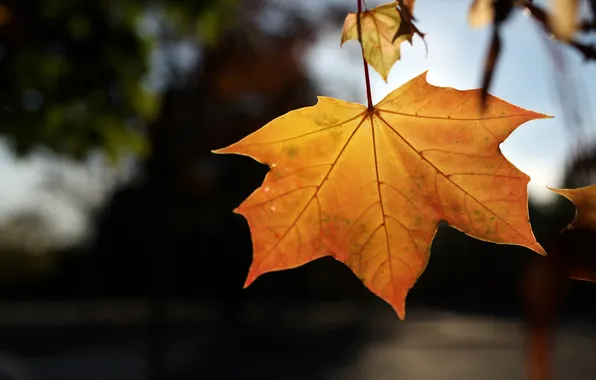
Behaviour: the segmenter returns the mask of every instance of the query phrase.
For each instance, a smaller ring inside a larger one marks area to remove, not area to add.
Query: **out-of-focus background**
[[[365,98],[359,45],[352,41],[339,49],[340,27],[347,11],[355,11],[355,0],[279,0],[0,0],[0,379],[70,380],[137,379],[163,380],[260,378],[265,379],[521,379],[523,375],[523,336],[521,279],[536,254],[526,249],[480,242],[442,225],[433,243],[430,264],[408,298],[408,319],[401,323],[388,306],[371,294],[347,268],[328,257],[290,271],[264,275],[246,290],[241,289],[252,257],[248,225],[231,210],[260,185],[267,168],[246,157],[213,155],[210,150],[228,145],[290,110],[315,103],[317,94],[362,102]],[[507,158],[533,178],[530,187],[530,219],[541,242],[573,220],[573,207],[544,188],[573,185],[573,175],[565,172],[580,131],[587,129],[590,142],[596,85],[591,67],[570,49],[553,44],[521,11],[504,26],[504,48],[491,93],[522,106],[557,117],[525,124],[501,146]],[[393,67],[387,85],[373,72],[374,101],[428,68],[430,83],[463,89],[479,87],[490,29],[471,30],[466,23],[468,0],[427,0],[417,2],[418,28],[427,33],[428,57],[421,39],[402,47],[402,60]],[[596,286],[585,282],[572,282],[563,303],[555,349],[559,378],[591,379],[596,368],[592,350],[596,341],[594,299]]]

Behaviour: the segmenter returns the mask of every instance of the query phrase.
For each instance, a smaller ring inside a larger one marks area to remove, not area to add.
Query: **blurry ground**
[[[171,314],[177,325],[170,329],[170,347],[166,351],[172,380],[221,379],[238,379],[379,380],[392,379],[407,380],[430,379],[452,380],[501,379],[523,379],[522,346],[522,326],[517,320],[482,316],[469,316],[432,310],[410,309],[406,322],[401,322],[391,313],[358,309],[352,304],[342,304],[301,307],[294,306],[274,307],[262,305],[243,306],[237,319],[223,319],[221,311],[213,307],[176,303]],[[22,377],[5,377],[0,371],[0,379],[79,380],[124,380],[147,379],[146,364],[147,329],[141,323],[146,316],[142,303],[106,303],[85,308],[74,304],[30,305],[0,305],[0,368],[6,372],[20,372]],[[556,352],[558,379],[592,380],[596,371],[596,356],[593,349],[596,343],[596,328],[592,325],[568,321],[561,324]],[[46,320],[45,326],[38,325],[38,320]]]

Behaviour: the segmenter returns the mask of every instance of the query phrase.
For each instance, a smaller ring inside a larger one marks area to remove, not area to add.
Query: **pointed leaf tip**
[[[247,277],[243,286],[243,289],[247,289],[255,280],[258,276],[252,273],[250,269]]]

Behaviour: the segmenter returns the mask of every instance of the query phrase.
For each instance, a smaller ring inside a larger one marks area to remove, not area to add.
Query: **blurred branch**
[[[497,61],[501,52],[501,29],[503,22],[507,20],[514,9],[520,7],[526,9],[531,17],[540,25],[542,29],[551,40],[563,43],[573,48],[582,55],[586,61],[596,60],[596,44],[589,44],[581,42],[573,37],[568,40],[555,40],[555,34],[549,22],[549,13],[531,0],[486,0],[491,1],[493,22],[493,33],[490,46],[489,51],[485,60],[482,84],[482,105],[485,106],[487,95],[491,85]],[[580,31],[592,31],[596,22],[595,0],[590,0],[593,12],[592,20],[584,20],[578,29]],[[483,8],[481,11],[481,6],[485,2],[478,0],[473,4],[472,11],[477,12],[482,12],[482,15],[474,15],[474,17],[479,18],[489,12]]]
[[[531,0],[527,0],[520,4],[529,11],[531,16],[540,24],[545,32],[552,38],[554,38],[554,34],[552,29],[548,22],[548,13],[539,6],[534,4]],[[590,45],[582,43],[574,39],[570,39],[568,42],[564,41],[560,41],[574,48],[583,55],[586,60],[596,60],[596,45],[594,44]],[[588,25],[593,25],[596,21],[596,20],[591,20]]]

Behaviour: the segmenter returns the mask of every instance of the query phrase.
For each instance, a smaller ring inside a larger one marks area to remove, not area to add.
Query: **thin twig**
[[[365,77],[366,88],[367,98],[367,105],[369,110],[373,109],[372,95],[370,81],[370,77],[368,65],[364,53],[364,48],[362,38],[361,14],[362,12],[362,0],[357,0],[358,13],[357,14],[357,24],[358,38],[361,48],[364,69]]]

